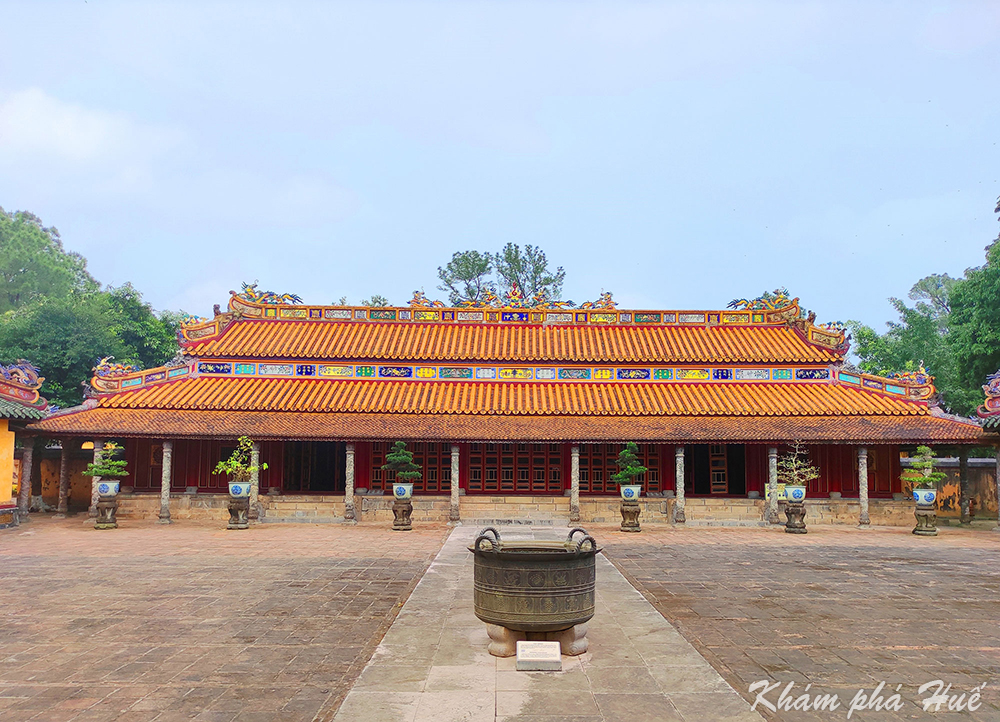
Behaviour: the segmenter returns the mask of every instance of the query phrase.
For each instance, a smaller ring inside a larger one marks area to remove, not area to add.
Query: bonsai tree
[[[102,448],[102,453],[98,463],[89,463],[86,470],[81,473],[85,476],[104,478],[119,478],[128,476],[129,472],[126,469],[127,461],[123,459],[114,459],[115,454],[123,448],[112,441],[107,441]]]
[[[805,446],[799,441],[795,441],[792,445],[791,451],[785,453],[780,456],[777,463],[777,473],[778,481],[788,486],[808,486],[808,482],[819,478],[820,474],[818,468],[811,463]]]
[[[945,479],[947,475],[943,472],[935,470],[935,453],[929,446],[917,446],[916,454],[912,459],[910,466],[901,476],[901,481],[911,483],[913,488],[922,489],[936,489],[939,483]]]
[[[619,469],[617,473],[613,474],[611,478],[620,485],[636,484],[635,478],[643,475],[649,470],[640,464],[638,458],[638,454],[639,450],[637,444],[633,442],[628,442],[625,447],[619,454],[616,463]]]
[[[234,481],[249,482],[254,472],[268,469],[267,463],[256,466],[251,465],[253,442],[248,436],[242,436],[238,438],[237,446],[228,459],[219,461],[212,473],[217,474],[226,474]]]
[[[422,477],[421,467],[413,462],[413,453],[407,450],[405,442],[397,441],[386,457],[387,463],[380,468],[394,473],[394,480],[405,483],[410,483]]]

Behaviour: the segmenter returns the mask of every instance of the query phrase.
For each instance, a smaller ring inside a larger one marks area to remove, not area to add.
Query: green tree
[[[780,483],[796,486],[808,486],[808,482],[819,478],[820,472],[810,461],[807,448],[799,441],[794,441],[790,450],[779,457],[777,463],[777,478]]]
[[[640,464],[638,458],[638,454],[639,450],[637,444],[629,441],[619,454],[616,463],[618,467],[618,471],[610,478],[621,485],[627,485],[636,483],[635,479],[647,473],[648,469]]]
[[[127,468],[127,460],[113,458],[125,449],[112,441],[107,441],[103,447],[103,452],[98,463],[89,463],[85,471],[81,472],[83,476],[106,478],[121,478],[129,475]]]
[[[405,442],[397,441],[386,456],[387,463],[380,468],[394,473],[394,481],[405,483],[410,483],[422,477],[421,467],[413,462],[413,453],[407,450]]]
[[[558,300],[561,295],[566,272],[559,266],[554,272],[549,269],[546,254],[539,248],[527,244],[522,251],[518,244],[508,243],[501,251],[493,256],[495,270],[502,290],[508,292],[515,284],[521,291],[526,299],[542,293],[547,299]]]
[[[987,375],[997,370],[1000,365],[1000,237],[987,248],[986,264],[967,270],[964,279],[956,284],[950,295],[951,312],[949,322],[948,343],[954,355],[957,371],[957,379],[962,389],[960,411],[970,414],[981,401],[981,387]]]
[[[946,478],[948,474],[935,470],[935,452],[928,446],[922,445],[917,447],[916,453],[911,459],[908,469],[904,470],[900,478],[905,483],[910,484],[913,488],[936,489],[938,484]]]
[[[370,298],[362,299],[360,303],[361,306],[372,307],[386,307],[390,305],[389,300],[385,297],[374,293]]]
[[[74,292],[97,291],[98,285],[86,270],[86,262],[82,255],[65,251],[58,231],[52,227],[45,227],[39,218],[28,212],[9,213],[0,208],[0,277],[4,282],[0,297],[0,314],[46,297],[65,297]]]
[[[443,267],[438,267],[438,277],[441,282],[437,289],[447,292],[452,306],[457,306],[464,302],[482,303],[485,291],[494,292],[493,284],[488,280],[493,268],[493,257],[489,254],[471,250],[454,253],[451,260]]]
[[[888,299],[899,316],[899,321],[887,322],[888,330],[882,335],[870,327],[855,321],[848,322],[853,340],[853,350],[863,371],[884,376],[897,372],[917,371],[922,365],[935,377],[935,384],[946,406],[965,412],[967,407],[967,395],[957,375],[955,358],[948,341],[952,293],[963,282],[943,274],[928,276],[914,284],[908,297],[916,302],[912,307],[896,297]]]
[[[46,380],[41,391],[49,400],[63,407],[75,405],[82,401],[82,383],[91,378],[94,365],[103,356],[128,357],[129,351],[112,329],[112,321],[108,293],[74,294],[63,298],[46,298],[3,315],[0,319],[0,362],[11,363],[20,358],[28,359],[40,368]]]
[[[127,350],[126,355],[118,360],[148,368],[158,366],[170,360],[178,351],[177,333],[183,313],[162,312],[157,316],[150,304],[144,302],[140,293],[129,282],[117,287],[109,287],[107,292],[111,315],[111,329]]]

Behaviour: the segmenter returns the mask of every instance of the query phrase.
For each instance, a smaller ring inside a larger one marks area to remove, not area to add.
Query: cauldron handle
[[[581,552],[583,545],[589,541],[591,546],[591,550],[596,550],[597,548],[596,540],[588,534],[581,538],[577,543],[575,551],[578,555]]]
[[[487,527],[480,531],[474,543],[474,547],[476,551],[483,551],[480,546],[482,541],[489,540],[488,534],[491,533],[493,537],[491,543],[492,551],[498,551],[500,544],[500,536],[498,530],[493,527]]]
[[[587,536],[586,530],[580,527],[576,528],[571,529],[567,538],[567,542],[569,543],[573,541],[573,538],[576,533],[582,533]]]

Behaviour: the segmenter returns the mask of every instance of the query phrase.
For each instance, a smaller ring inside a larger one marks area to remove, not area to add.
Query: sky
[[[904,297],[914,282],[931,272],[958,275],[984,261],[984,248],[1000,230],[993,211],[1000,192],[1000,2],[861,2],[359,2],[178,3],[85,1],[20,3],[5,0],[0,15],[0,207],[32,212],[59,229],[66,247],[87,257],[91,273],[104,284],[133,283],[155,307],[206,316],[245,280],[319,304],[380,294],[403,306],[416,288],[441,299],[436,270],[458,250],[497,251],[507,242],[540,246],[567,275],[563,297],[580,303],[610,290],[622,308],[711,309],[782,286],[825,321],[856,319],[879,328],[894,317],[887,298]]]

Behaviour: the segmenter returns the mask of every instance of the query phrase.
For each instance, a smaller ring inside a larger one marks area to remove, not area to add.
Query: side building
[[[39,369],[27,361],[21,360],[9,366],[0,365],[0,529],[17,526],[22,516],[26,515],[30,496],[30,484],[18,486],[18,481],[22,476],[22,467],[27,473],[25,477],[30,479],[33,448],[27,446],[19,463],[15,464],[15,432],[22,430],[27,423],[45,418],[50,409],[46,400],[40,396],[39,390],[44,380],[40,375]]]
[[[239,435],[251,436],[267,469],[260,472],[257,489],[266,518],[301,516],[291,500],[319,499],[337,509],[332,515],[368,519],[389,511],[378,497],[392,482],[381,468],[393,440],[406,440],[424,474],[415,487],[415,519],[496,519],[531,516],[613,521],[615,460],[623,442],[637,441],[644,466],[644,520],[709,519],[763,520],[770,511],[765,499],[776,456],[794,441],[804,442],[822,474],[807,491],[812,500],[827,499],[829,520],[912,523],[912,508],[901,500],[900,450],[920,443],[957,449],[984,443],[982,429],[974,422],[947,415],[936,406],[933,378],[920,372],[886,379],[864,374],[844,363],[849,344],[841,327],[817,325],[793,299],[745,302],[742,308],[720,311],[630,311],[617,309],[609,298],[588,308],[526,307],[516,299],[506,308],[446,308],[417,296],[408,308],[308,306],[234,292],[226,311],[184,325],[176,364],[143,371],[107,365],[97,367],[87,402],[29,426],[32,432],[52,436],[124,440],[135,495],[201,495],[224,495],[226,479],[210,473],[218,460],[229,455]]]

